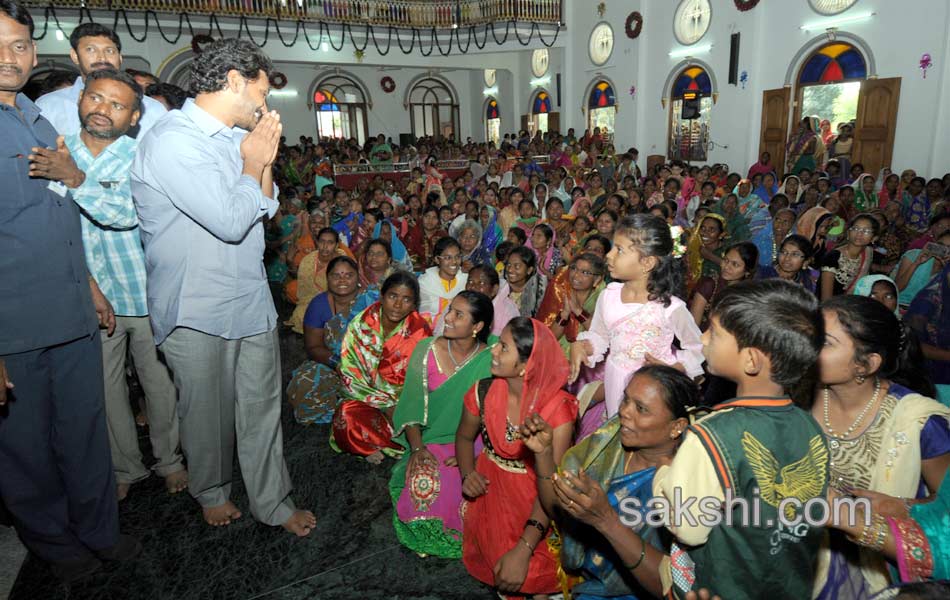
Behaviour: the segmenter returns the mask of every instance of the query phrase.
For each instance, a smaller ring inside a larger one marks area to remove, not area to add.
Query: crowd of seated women
[[[690,447],[691,426],[745,389],[737,378],[711,366],[710,350],[726,304],[757,289],[750,281],[780,280],[770,288],[815,305],[822,339],[816,354],[784,391],[822,434],[828,494],[869,498],[868,526],[846,526],[830,520],[810,551],[811,564],[771,565],[800,575],[817,598],[865,597],[895,585],[950,577],[950,485],[940,487],[950,462],[950,174],[928,181],[911,170],[869,174],[857,163],[843,173],[837,160],[784,176],[757,163],[747,180],[724,165],[695,167],[673,162],[641,175],[634,150],[618,155],[598,134],[582,136],[514,136],[498,150],[482,145],[433,145],[410,151],[421,166],[401,182],[364,179],[354,190],[312,186],[326,174],[327,144],[320,144],[320,159],[301,166],[301,158],[318,153],[306,139],[283,159],[299,181],[282,180],[282,210],[269,222],[268,272],[278,292],[297,307],[286,324],[302,336],[308,359],[295,370],[286,393],[300,424],[328,423],[331,447],[388,468],[396,537],[419,555],[461,559],[472,576],[507,596],[544,598],[565,591],[577,598],[650,598],[691,589],[677,584],[678,551],[692,539],[687,532],[647,525],[616,529],[621,498],[648,498],[679,473],[675,457]],[[435,168],[435,156],[471,157],[473,167],[460,178],[447,177]],[[774,588],[750,578],[743,587],[708,590],[726,597],[757,597]],[[541,152],[553,158],[546,170],[531,159]],[[718,568],[756,573],[756,566],[730,564]]]

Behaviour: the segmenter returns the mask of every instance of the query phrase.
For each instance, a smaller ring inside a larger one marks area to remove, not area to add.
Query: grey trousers
[[[257,520],[269,525],[281,525],[291,517],[295,508],[289,496],[292,486],[283,456],[282,428],[280,418],[282,397],[279,347],[277,330],[235,340],[229,340],[179,326],[159,346],[171,369],[179,394],[178,407],[182,447],[188,462],[190,494],[204,507],[219,506],[230,499],[235,439],[241,472],[248,494],[251,512]]]
[[[129,394],[125,371],[127,346],[131,353],[132,359],[145,394],[147,415],[152,449],[157,461],[153,468],[162,478],[183,469],[182,457],[179,451],[179,428],[176,410],[176,390],[166,367],[159,361],[149,317],[116,316],[116,330],[112,336],[102,335],[102,348],[106,411],[111,453],[117,483],[133,483],[148,477],[149,473],[143,465],[137,437],[136,427],[129,400]]]

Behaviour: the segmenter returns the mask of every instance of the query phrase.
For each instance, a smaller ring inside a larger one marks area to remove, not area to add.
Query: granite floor
[[[106,566],[101,572],[69,587],[58,583],[43,563],[30,555],[23,564],[9,597],[13,600],[95,599],[100,600],[174,599],[269,600],[317,598],[329,600],[385,598],[390,599],[472,600],[498,598],[489,589],[471,578],[459,561],[430,558],[423,559],[399,545],[392,528],[392,509],[387,488],[389,462],[375,467],[357,458],[337,455],[328,446],[329,425],[304,427],[295,423],[285,403],[283,426],[286,459],[295,487],[293,497],[298,506],[313,509],[319,521],[316,530],[306,539],[298,539],[280,529],[255,523],[248,513],[229,527],[212,529],[203,522],[197,505],[188,495],[168,496],[161,480],[155,476],[133,487],[127,499],[119,505],[122,530],[139,538],[145,547],[142,556],[127,564]],[[284,382],[304,357],[302,338],[281,327]],[[232,497],[239,507],[247,508],[246,492],[236,471]],[[142,437],[143,449],[148,449],[147,436]],[[289,312],[286,306],[277,307],[282,314]]]

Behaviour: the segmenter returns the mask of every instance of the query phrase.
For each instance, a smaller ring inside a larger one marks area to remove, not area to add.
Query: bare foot
[[[385,457],[383,453],[379,450],[376,451],[366,457],[367,462],[376,465],[381,464]]]
[[[282,525],[286,530],[300,537],[304,537],[310,534],[316,523],[316,519],[313,513],[309,511],[299,510],[295,510],[291,517]]]
[[[188,472],[184,469],[170,474],[165,477],[165,481],[166,489],[169,494],[177,494],[187,489],[188,485]]]
[[[117,483],[116,490],[117,498],[118,502],[124,500],[127,496],[130,488],[130,484],[126,483]]]
[[[238,508],[230,501],[226,501],[223,505],[202,508],[203,515],[207,523],[213,526],[223,526],[231,524],[231,520],[240,518],[242,514]]]

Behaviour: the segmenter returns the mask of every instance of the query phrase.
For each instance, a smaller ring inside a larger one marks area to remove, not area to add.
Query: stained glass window
[[[712,105],[712,84],[710,76],[701,66],[688,66],[675,78],[671,94],[670,134],[668,152],[668,158],[689,161],[706,161],[710,126],[710,117]],[[684,103],[691,104],[688,111],[684,111]]]
[[[533,114],[547,114],[551,112],[551,103],[550,98],[547,92],[542,91],[537,93],[533,105]]]
[[[860,52],[850,44],[839,42],[835,42],[819,49],[807,60],[800,72],[799,83],[803,85],[839,82],[850,80],[863,79],[867,78],[867,68],[864,58]]]
[[[600,81],[592,89],[588,102],[588,107],[592,109],[611,107],[615,106],[616,102],[614,90],[608,82],[604,81]]]
[[[712,86],[710,78],[703,68],[696,66],[692,66],[685,69],[679,76],[674,83],[671,98],[682,98],[687,94],[692,94],[700,97],[711,96],[712,92]]]

